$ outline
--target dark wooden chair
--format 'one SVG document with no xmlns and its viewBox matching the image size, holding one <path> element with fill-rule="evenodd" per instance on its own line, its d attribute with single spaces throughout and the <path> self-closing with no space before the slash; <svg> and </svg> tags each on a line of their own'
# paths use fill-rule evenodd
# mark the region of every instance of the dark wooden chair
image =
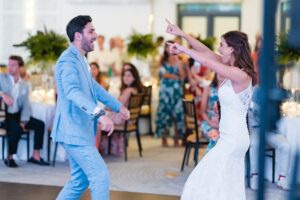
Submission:
<svg viewBox="0 0 300 200">
<path fill-rule="evenodd" d="M 123 134 L 124 140 L 124 153 L 125 161 L 127 161 L 127 156 L 128 138 L 128 134 L 135 131 L 140 157 L 142 157 L 142 147 L 140 135 L 138 127 L 138 120 L 140 116 L 141 106 L 143 102 L 143 94 L 137 94 L 131 96 L 129 102 L 128 109 L 130 112 L 130 119 L 125 121 L 125 123 L 120 125 L 115 125 L 114 130 L 115 133 L 118 133 Z M 111 140 L 111 137 L 109 137 L 109 144 Z M 110 144 L 109 147 L 110 149 Z"/>
<path fill-rule="evenodd" d="M 4 156 L 5 152 L 5 147 L 6 143 L 7 131 L 5 127 L 6 108 L 6 107 L 3 101 L 0 100 L 0 137 L 2 141 L 2 158 L 4 161 L 5 154 Z"/>
<path fill-rule="evenodd" d="M 181 171 L 185 170 L 184 169 L 184 164 L 188 165 L 189 156 L 190 152 L 191 149 L 194 148 L 194 160 L 195 166 L 196 166 L 198 162 L 199 150 L 200 147 L 208 144 L 209 142 L 208 138 L 201 137 L 201 132 L 199 128 L 195 104 L 193 99 L 189 100 L 183 98 L 184 116 L 185 123 L 186 129 L 188 134 L 186 140 L 186 144 L 185 148 L 184 155 L 181 167 Z"/>
<path fill-rule="evenodd" d="M 153 135 L 152 126 L 151 108 L 152 91 L 152 85 L 148 86 L 144 86 L 144 96 L 142 105 L 141 109 L 140 118 L 145 118 L 149 120 L 149 134 L 152 135 Z"/>
</svg>

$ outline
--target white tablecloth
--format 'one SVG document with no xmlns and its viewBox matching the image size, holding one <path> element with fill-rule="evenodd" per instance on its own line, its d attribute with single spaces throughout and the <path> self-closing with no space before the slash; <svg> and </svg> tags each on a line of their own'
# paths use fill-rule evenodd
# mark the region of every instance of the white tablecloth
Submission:
<svg viewBox="0 0 300 200">
<path fill-rule="evenodd" d="M 291 149 L 291 158 L 289 164 L 290 166 L 288 178 L 290 179 L 293 176 L 292 171 L 293 173 L 294 158 L 297 151 L 299 152 L 300 150 L 300 117 L 283 117 L 280 121 L 278 127 L 278 131 L 284 135 L 287 139 L 290 145 Z M 272 166 L 271 159 L 267 159 L 266 166 L 267 170 L 266 171 L 266 177 L 268 180 L 272 180 Z M 279 170 L 278 168 L 281 161 L 276 156 L 276 167 L 275 176 L 276 180 L 279 174 Z M 298 171 L 298 183 L 300 183 L 300 174 Z M 300 160 L 298 164 L 298 165 L 300 169 Z"/>
</svg>

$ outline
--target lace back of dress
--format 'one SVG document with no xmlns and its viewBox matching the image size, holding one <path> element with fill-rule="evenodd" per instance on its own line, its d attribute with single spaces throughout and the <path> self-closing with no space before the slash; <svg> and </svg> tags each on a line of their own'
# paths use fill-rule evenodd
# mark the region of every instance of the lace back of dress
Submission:
<svg viewBox="0 0 300 200">
<path fill-rule="evenodd" d="M 251 99 L 252 95 L 252 82 L 251 82 L 248 87 L 249 88 L 247 88 L 243 91 L 238 94 L 238 96 L 241 102 L 245 108 L 246 109 L 248 109 Z"/>
</svg>

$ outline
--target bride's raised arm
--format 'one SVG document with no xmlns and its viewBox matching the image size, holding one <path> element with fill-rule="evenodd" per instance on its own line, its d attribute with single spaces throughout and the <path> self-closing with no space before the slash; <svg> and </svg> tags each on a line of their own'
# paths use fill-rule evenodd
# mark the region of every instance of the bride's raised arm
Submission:
<svg viewBox="0 0 300 200">
<path fill-rule="evenodd" d="M 192 47 L 195 50 L 202 53 L 203 54 L 207 57 L 213 60 L 220 61 L 221 61 L 221 57 L 217 54 L 215 53 L 202 43 L 193 37 L 188 34 L 187 34 L 180 29 L 176 24 L 172 24 L 169 20 L 166 19 L 166 20 L 168 24 L 166 31 L 167 33 L 184 38 Z"/>
<path fill-rule="evenodd" d="M 237 67 L 231 67 L 227 65 L 222 63 L 221 61 L 212 59 L 205 54 L 192 49 L 189 49 L 180 45 L 176 43 L 170 44 L 172 43 L 168 43 L 170 51 L 170 53 L 176 54 L 183 53 L 187 54 L 190 57 L 207 67 L 214 71 L 218 74 L 225 78 L 227 78 L 237 83 L 241 83 L 248 79 L 248 76 L 246 72 Z"/>
</svg>

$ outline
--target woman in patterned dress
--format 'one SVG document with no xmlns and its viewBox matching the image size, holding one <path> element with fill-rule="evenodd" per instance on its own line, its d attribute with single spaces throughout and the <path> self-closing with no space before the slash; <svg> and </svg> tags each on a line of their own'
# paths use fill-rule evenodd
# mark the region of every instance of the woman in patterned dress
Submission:
<svg viewBox="0 0 300 200">
<path fill-rule="evenodd" d="M 179 60 L 177 55 L 170 55 L 166 47 L 165 48 L 163 56 L 161 63 L 161 67 L 159 72 L 160 80 L 159 102 L 158 105 L 156 123 L 156 134 L 158 137 L 162 137 L 162 144 L 164 147 L 168 146 L 167 140 L 168 128 L 171 127 L 173 121 L 175 120 L 176 126 L 175 131 L 174 142 L 174 146 L 179 146 L 178 137 L 182 137 L 184 133 L 184 120 L 182 99 L 183 95 L 183 79 L 185 75 L 182 65 Z M 170 41 L 167 42 L 170 43 Z"/>
</svg>

